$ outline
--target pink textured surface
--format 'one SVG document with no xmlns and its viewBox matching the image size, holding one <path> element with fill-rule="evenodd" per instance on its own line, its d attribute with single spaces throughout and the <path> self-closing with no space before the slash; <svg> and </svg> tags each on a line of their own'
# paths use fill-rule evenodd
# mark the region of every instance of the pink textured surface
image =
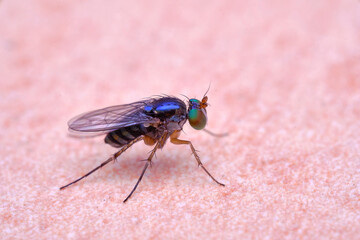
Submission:
<svg viewBox="0 0 360 240">
<path fill-rule="evenodd" d="M 37 239 L 120 239 L 301 239 L 359 239 L 360 233 L 360 33 L 360 1 L 192 1 L 94 1 L 22 1 L 0 1 L 0 140 L 0 202 L 0 238 Z M 126 204 L 121 203 L 134 185 L 150 148 L 140 142 L 114 163 L 107 166 L 82 182 L 64 191 L 57 188 L 96 166 L 116 150 L 106 145 L 100 137 L 82 140 L 67 137 L 66 121 L 81 112 L 111 105 L 131 102 L 155 94 L 164 93 L 177 95 L 183 93 L 190 97 L 201 97 L 211 81 L 212 85 L 209 95 L 209 128 L 217 132 L 230 131 L 230 137 L 217 139 L 192 129 L 187 124 L 182 138 L 192 140 L 206 166 L 226 187 L 219 187 L 200 170 L 187 147 L 168 144 L 160 151 L 136 192 Z"/>
</svg>

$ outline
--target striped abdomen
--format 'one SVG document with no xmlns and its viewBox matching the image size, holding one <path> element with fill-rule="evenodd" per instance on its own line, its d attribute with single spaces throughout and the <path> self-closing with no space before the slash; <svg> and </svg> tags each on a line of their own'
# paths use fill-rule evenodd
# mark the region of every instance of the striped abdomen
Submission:
<svg viewBox="0 0 360 240">
<path fill-rule="evenodd" d="M 119 129 L 108 133 L 106 137 L 105 138 L 105 143 L 107 143 L 114 147 L 118 148 L 123 146 L 127 144 L 131 141 L 137 138 L 142 135 L 144 135 L 154 130 L 155 128 L 151 126 L 149 127 L 144 127 L 143 124 L 137 124 L 139 125 L 134 125 L 122 128 Z"/>
</svg>

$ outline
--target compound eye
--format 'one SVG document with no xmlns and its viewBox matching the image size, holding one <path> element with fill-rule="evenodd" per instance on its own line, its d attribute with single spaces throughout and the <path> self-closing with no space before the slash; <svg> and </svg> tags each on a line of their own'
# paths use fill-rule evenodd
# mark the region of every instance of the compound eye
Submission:
<svg viewBox="0 0 360 240">
<path fill-rule="evenodd" d="M 191 126 L 195 129 L 199 130 L 203 129 L 206 125 L 207 121 L 207 115 L 205 109 L 191 109 L 188 114 L 189 122 Z"/>
</svg>

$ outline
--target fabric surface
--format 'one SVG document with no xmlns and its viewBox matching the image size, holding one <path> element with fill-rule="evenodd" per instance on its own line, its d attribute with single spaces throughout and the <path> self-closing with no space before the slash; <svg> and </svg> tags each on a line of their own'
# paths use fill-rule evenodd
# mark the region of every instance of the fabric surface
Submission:
<svg viewBox="0 0 360 240">
<path fill-rule="evenodd" d="M 0 2 L 0 177 L 0 239 L 359 239 L 360 233 L 360 19 L 360 1 L 285 1 L 189 1 L 155 1 L 145 0 L 125 1 L 14 0 Z M 122 202 L 136 183 L 151 148 L 140 142 L 110 164 L 68 189 L 59 192 L 59 187 L 74 180 L 106 160 L 116 149 L 103 143 L 103 136 L 81 139 L 67 135 L 67 120 L 83 112 L 113 105 L 129 103 L 157 94 L 170 94 L 185 100 L 184 96 L 201 98 L 210 85 L 207 128 L 215 132 L 229 132 L 227 137 L 215 138 L 186 124 L 180 139 L 191 140 L 208 170 L 227 187 L 218 186 L 198 167 L 189 147 L 169 143 L 157 154 L 137 190 L 127 203 Z"/>
</svg>

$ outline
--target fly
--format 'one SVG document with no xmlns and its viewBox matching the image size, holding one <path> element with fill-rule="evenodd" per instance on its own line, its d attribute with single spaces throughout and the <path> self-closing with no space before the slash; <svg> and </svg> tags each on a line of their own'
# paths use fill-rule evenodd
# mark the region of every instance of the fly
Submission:
<svg viewBox="0 0 360 240">
<path fill-rule="evenodd" d="M 134 144 L 142 140 L 145 144 L 154 146 L 148 157 L 138 180 L 130 193 L 123 202 L 126 202 L 132 195 L 141 181 L 157 150 L 163 148 L 167 140 L 176 145 L 188 145 L 190 148 L 199 166 L 219 185 L 224 186 L 224 184 L 216 180 L 203 165 L 191 141 L 179 139 L 180 134 L 183 127 L 187 120 L 194 129 L 203 130 L 213 135 L 217 136 L 204 128 L 207 122 L 207 114 L 206 110 L 208 97 L 205 94 L 201 101 L 193 98 L 188 100 L 188 106 L 183 101 L 178 98 L 170 96 L 164 96 L 156 97 L 128 104 L 113 106 L 85 113 L 78 116 L 68 121 L 69 131 L 76 133 L 87 133 L 91 134 L 98 133 L 102 133 L 106 134 L 105 143 L 120 149 L 108 159 L 86 174 L 72 182 L 60 188 L 62 190 L 90 175 L 97 170 L 116 159 Z"/>
</svg>

